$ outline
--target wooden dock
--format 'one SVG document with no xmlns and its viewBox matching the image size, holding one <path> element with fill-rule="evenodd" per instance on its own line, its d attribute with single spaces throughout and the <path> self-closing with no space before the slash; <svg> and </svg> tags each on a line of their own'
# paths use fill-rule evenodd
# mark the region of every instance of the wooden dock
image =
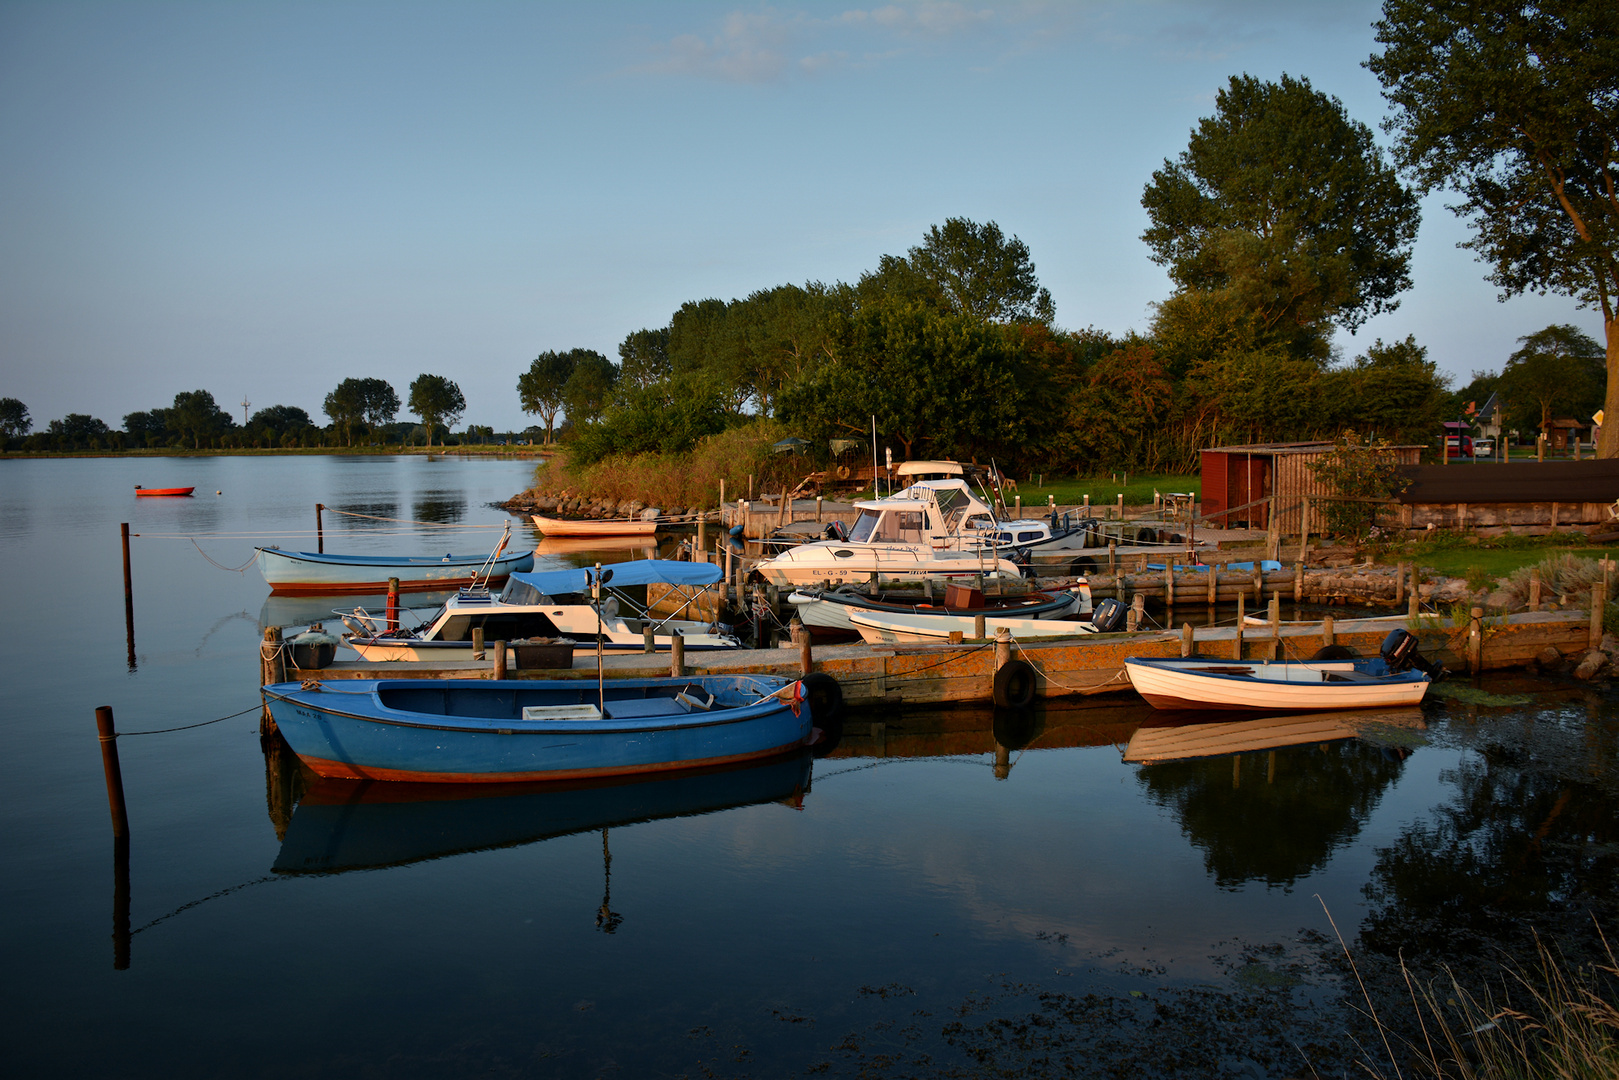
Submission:
<svg viewBox="0 0 1619 1080">
<path fill-rule="evenodd" d="M 1305 659 L 1327 644 L 1348 645 L 1371 657 L 1390 630 L 1410 627 L 1404 616 L 1307 623 L 1283 623 L 1278 627 L 1219 627 L 1010 643 L 1009 658 L 1029 663 L 1037 677 L 1036 696 L 1049 698 L 1132 691 L 1122 661 L 1130 656 L 1179 656 L 1191 651 L 1211 657 Z M 812 669 L 835 678 L 850 706 L 990 702 L 997 665 L 997 641 L 991 639 L 951 644 L 822 646 L 813 650 Z M 1424 656 L 1458 672 L 1526 667 L 1550 646 L 1566 657 L 1581 655 L 1594 646 L 1589 616 L 1579 611 L 1517 614 L 1457 627 L 1441 620 L 1424 619 L 1418 634 Z M 318 670 L 287 669 L 287 678 L 328 680 L 378 678 L 491 678 L 493 663 L 474 660 L 444 664 L 339 662 Z M 774 649 L 719 651 L 686 654 L 684 674 L 766 674 L 792 676 L 801 673 L 801 654 L 796 646 Z M 669 653 L 609 656 L 602 667 L 606 678 L 644 677 L 671 674 Z M 510 670 L 508 678 L 595 680 L 596 668 L 592 665 L 559 670 Z"/>
</svg>

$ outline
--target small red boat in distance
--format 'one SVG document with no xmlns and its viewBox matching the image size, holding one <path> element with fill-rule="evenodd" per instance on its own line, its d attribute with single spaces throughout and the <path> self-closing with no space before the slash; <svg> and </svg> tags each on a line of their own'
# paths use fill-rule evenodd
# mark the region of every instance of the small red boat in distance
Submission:
<svg viewBox="0 0 1619 1080">
<path fill-rule="evenodd" d="M 137 496 L 191 496 L 195 487 L 171 488 L 145 488 L 136 484 L 135 491 Z"/>
</svg>

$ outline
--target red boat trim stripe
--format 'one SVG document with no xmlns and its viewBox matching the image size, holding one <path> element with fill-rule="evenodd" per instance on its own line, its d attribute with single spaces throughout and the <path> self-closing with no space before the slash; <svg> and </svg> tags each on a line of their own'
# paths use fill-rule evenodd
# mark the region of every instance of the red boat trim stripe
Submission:
<svg viewBox="0 0 1619 1080">
<path fill-rule="evenodd" d="M 801 740 L 757 752 L 685 761 L 622 767 L 523 772 L 519 773 L 436 773 L 386 769 L 375 769 L 332 760 L 300 755 L 300 759 L 319 775 L 327 777 L 366 780 L 438 783 L 485 783 L 575 779 L 674 771 L 734 763 L 782 755 L 799 749 L 803 744 Z"/>
</svg>

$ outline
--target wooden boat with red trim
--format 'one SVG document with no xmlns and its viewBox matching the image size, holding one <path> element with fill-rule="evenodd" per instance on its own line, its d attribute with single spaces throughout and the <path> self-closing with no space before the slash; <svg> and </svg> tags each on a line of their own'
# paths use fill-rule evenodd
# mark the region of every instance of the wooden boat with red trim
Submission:
<svg viewBox="0 0 1619 1080">
<path fill-rule="evenodd" d="M 170 497 L 191 496 L 195 490 L 194 486 L 190 487 L 160 488 L 147 488 L 137 484 L 134 491 L 138 497 Z"/>
<path fill-rule="evenodd" d="M 746 675 L 612 679 L 603 686 L 580 680 L 362 680 L 264 685 L 262 697 L 291 749 L 317 774 L 330 777 L 395 781 L 499 783 L 643 774 L 767 758 L 809 745 L 813 717 L 803 682 L 782 677 Z"/>
</svg>

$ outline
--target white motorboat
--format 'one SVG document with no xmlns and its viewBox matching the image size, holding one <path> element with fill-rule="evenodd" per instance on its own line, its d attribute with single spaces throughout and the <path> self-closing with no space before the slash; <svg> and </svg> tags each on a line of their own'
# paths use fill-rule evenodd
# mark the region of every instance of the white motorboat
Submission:
<svg viewBox="0 0 1619 1080">
<path fill-rule="evenodd" d="M 513 574 L 498 598 L 481 589 L 462 589 L 416 628 L 387 630 L 376 615 L 361 609 L 341 615 L 351 632 L 343 640 L 366 661 L 412 661 L 464 659 L 472 656 L 472 630 L 481 628 L 486 647 L 498 640 L 573 639 L 580 655 L 596 653 L 599 626 L 602 648 L 611 652 L 642 651 L 647 628 L 652 630 L 654 649 L 668 651 L 674 633 L 680 632 L 686 650 L 737 649 L 741 642 L 721 626 L 704 621 L 649 615 L 620 589 L 657 582 L 691 590 L 689 597 L 721 580 L 719 566 L 663 560 L 637 560 L 604 568 L 605 595 L 598 610 L 589 600 L 590 571 L 579 569 Z"/>
<path fill-rule="evenodd" d="M 954 632 L 965 638 L 972 638 L 976 630 L 976 616 L 970 615 L 855 610 L 848 617 L 868 644 L 939 643 L 948 641 Z M 991 638 L 1005 628 L 1015 640 L 1024 641 L 1070 638 L 1104 632 L 1104 625 L 1092 622 L 1063 619 L 1047 620 L 986 614 L 984 618 L 984 635 Z M 1103 604 L 1118 602 L 1110 600 Z"/>
<path fill-rule="evenodd" d="M 1088 583 L 1080 582 L 1067 589 L 1043 592 L 1037 591 L 1001 596 L 986 596 L 974 589 L 960 596 L 948 587 L 940 600 L 917 592 L 884 593 L 873 596 L 850 587 L 828 590 L 810 588 L 795 590 L 788 598 L 793 610 L 804 626 L 825 631 L 859 632 L 849 617 L 856 611 L 928 614 L 932 615 L 963 615 L 970 619 L 981 611 L 987 616 L 1042 620 L 1054 620 L 1088 615 L 1093 607 Z"/>
<path fill-rule="evenodd" d="M 846 537 L 797 545 L 755 566 L 755 572 L 767 583 L 778 585 L 919 582 L 923 580 L 1019 580 L 1023 571 L 995 549 L 996 520 L 989 506 L 974 496 L 963 480 L 921 481 L 888 498 L 856 502 L 859 514 Z"/>
</svg>

